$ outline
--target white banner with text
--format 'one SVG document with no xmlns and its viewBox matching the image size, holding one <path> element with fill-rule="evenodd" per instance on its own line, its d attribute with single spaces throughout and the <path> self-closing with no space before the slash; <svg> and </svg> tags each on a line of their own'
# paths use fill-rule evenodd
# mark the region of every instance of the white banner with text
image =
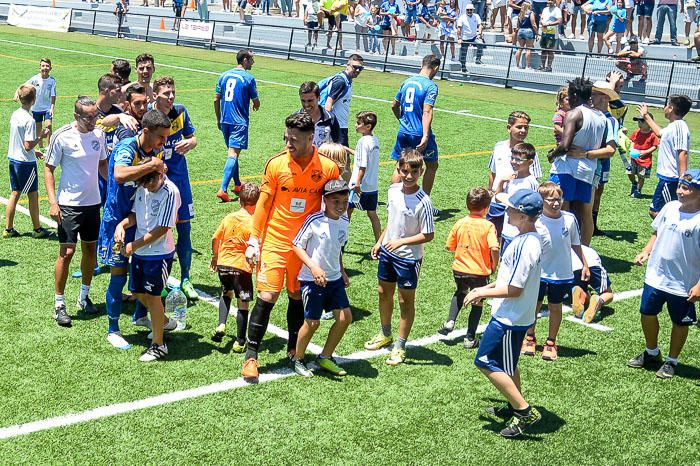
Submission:
<svg viewBox="0 0 700 466">
<path fill-rule="evenodd" d="M 35 29 L 58 32 L 68 32 L 70 23 L 71 13 L 71 9 L 44 7 L 39 7 L 24 5 L 19 5 L 11 4 L 9 9 L 7 22 L 11 25 L 19 27 Z"/>
</svg>

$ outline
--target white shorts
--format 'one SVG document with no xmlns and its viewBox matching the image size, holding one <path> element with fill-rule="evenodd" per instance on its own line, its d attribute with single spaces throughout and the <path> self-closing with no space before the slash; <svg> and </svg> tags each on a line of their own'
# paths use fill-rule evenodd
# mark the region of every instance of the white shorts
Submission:
<svg viewBox="0 0 700 466">
<path fill-rule="evenodd" d="M 633 0 L 625 0 L 625 8 L 627 9 L 631 9 L 635 7 L 635 1 Z"/>
<path fill-rule="evenodd" d="M 493 0 L 492 3 L 492 9 L 495 9 L 500 7 L 507 6 L 507 0 Z"/>
</svg>

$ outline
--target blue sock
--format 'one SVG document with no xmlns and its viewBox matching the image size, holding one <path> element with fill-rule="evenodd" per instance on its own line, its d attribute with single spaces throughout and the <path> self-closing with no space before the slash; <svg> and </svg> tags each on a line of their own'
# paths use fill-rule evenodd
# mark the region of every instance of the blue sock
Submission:
<svg viewBox="0 0 700 466">
<path fill-rule="evenodd" d="M 238 186 L 242 184 L 241 183 L 239 172 L 239 168 L 238 157 L 235 157 L 236 160 L 233 172 L 233 175 L 234 185 Z"/>
<path fill-rule="evenodd" d="M 111 275 L 109 284 L 106 295 L 106 307 L 108 318 L 108 333 L 119 332 L 119 320 L 121 312 L 122 298 L 122 291 L 127 281 L 127 274 L 122 275 Z"/>
<path fill-rule="evenodd" d="M 238 157 L 233 157 L 229 156 L 226 160 L 221 187 L 221 189 L 225 192 L 227 191 L 230 183 L 232 176 L 235 184 L 240 184 L 238 172 Z"/>
<path fill-rule="evenodd" d="M 136 305 L 135 310 L 132 316 L 132 322 L 134 322 L 139 319 L 147 316 L 147 308 L 138 300 L 136 300 Z"/>
<path fill-rule="evenodd" d="M 181 280 L 189 279 L 192 256 L 192 246 L 190 234 L 191 232 L 191 226 L 190 222 L 184 222 L 182 223 L 177 223 L 176 227 L 178 235 L 176 246 L 176 250 L 181 270 Z"/>
</svg>

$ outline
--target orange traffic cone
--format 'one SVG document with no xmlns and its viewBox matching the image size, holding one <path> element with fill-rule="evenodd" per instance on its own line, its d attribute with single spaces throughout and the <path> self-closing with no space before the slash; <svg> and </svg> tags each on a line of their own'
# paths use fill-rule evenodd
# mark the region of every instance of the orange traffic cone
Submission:
<svg viewBox="0 0 700 466">
<path fill-rule="evenodd" d="M 165 30 L 165 23 L 163 18 L 161 18 L 160 26 L 160 30 Z"/>
</svg>

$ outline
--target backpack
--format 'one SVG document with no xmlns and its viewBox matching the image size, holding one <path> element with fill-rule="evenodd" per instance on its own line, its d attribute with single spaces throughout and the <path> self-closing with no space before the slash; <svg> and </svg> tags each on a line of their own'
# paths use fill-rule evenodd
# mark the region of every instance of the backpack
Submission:
<svg viewBox="0 0 700 466">
<path fill-rule="evenodd" d="M 351 84 L 348 78 L 344 72 L 340 72 L 333 76 L 322 79 L 318 84 L 320 91 L 320 97 L 319 106 L 325 107 L 326 102 L 331 90 L 332 81 L 335 77 L 340 76 L 344 80 L 346 85 L 345 89 L 341 95 L 335 100 L 338 100 L 345 96 Z"/>
</svg>

